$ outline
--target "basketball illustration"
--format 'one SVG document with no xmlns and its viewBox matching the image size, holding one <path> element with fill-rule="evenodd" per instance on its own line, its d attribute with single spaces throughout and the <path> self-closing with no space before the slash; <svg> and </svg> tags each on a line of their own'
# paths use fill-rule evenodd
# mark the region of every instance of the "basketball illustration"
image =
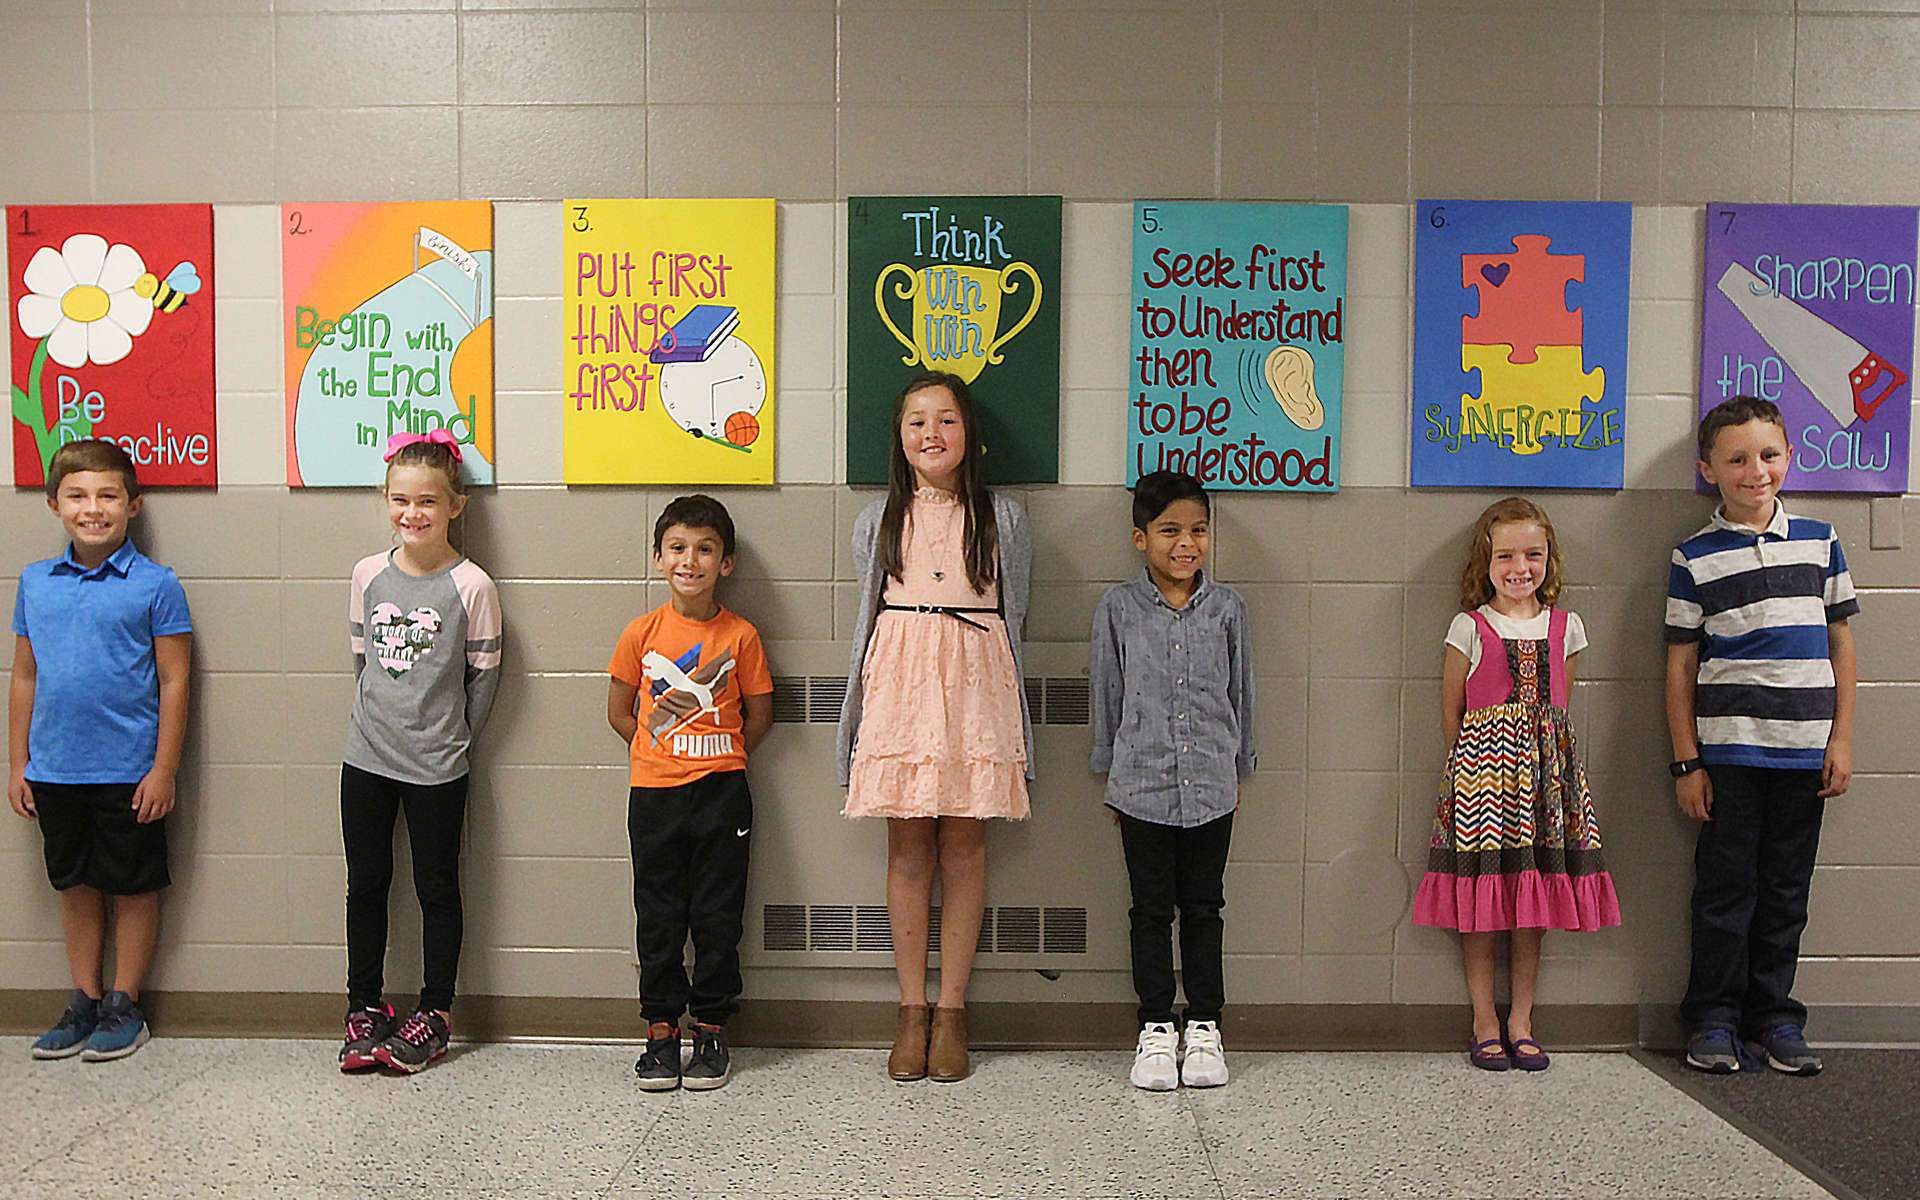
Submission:
<svg viewBox="0 0 1920 1200">
<path fill-rule="evenodd" d="M 760 426 L 755 416 L 747 412 L 736 412 L 727 418 L 724 431 L 727 441 L 737 446 L 746 447 L 754 443 L 760 434 Z"/>
</svg>

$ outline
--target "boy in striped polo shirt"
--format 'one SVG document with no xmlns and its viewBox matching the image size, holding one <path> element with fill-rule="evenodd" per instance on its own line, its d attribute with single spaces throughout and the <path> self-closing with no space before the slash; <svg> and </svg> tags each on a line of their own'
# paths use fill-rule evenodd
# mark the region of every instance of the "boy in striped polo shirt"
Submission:
<svg viewBox="0 0 1920 1200">
<path fill-rule="evenodd" d="M 1768 1066 L 1793 1075 L 1815 1075 L 1823 1064 L 1803 1040 L 1806 1007 L 1791 997 L 1825 799 L 1848 790 L 1857 664 L 1848 620 L 1859 608 L 1840 542 L 1828 523 L 1789 515 L 1776 497 L 1792 455 L 1779 409 L 1766 400 L 1738 396 L 1709 411 L 1698 426 L 1698 469 L 1724 501 L 1707 526 L 1681 543 L 1673 553 L 1665 622 L 1668 650 L 1665 693 L 1678 807 L 1701 825 L 1692 902 L 1692 965 L 1682 1015 L 1689 1029 L 1688 1065 L 1722 1075 L 1748 1064 L 1742 1038 L 1760 1043 Z"/>
</svg>

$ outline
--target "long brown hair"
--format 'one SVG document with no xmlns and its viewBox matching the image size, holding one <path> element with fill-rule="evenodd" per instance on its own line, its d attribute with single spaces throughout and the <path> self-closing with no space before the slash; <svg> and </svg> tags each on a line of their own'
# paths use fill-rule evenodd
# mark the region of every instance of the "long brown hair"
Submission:
<svg viewBox="0 0 1920 1200">
<path fill-rule="evenodd" d="M 963 539 L 967 580 L 975 592 L 982 593 L 997 580 L 997 529 L 991 493 L 984 483 L 975 403 L 964 379 L 946 372 L 930 371 L 916 374 L 899 393 L 893 405 L 888 494 L 880 528 L 877 548 L 879 564 L 888 577 L 904 582 L 903 534 L 917 482 L 906 456 L 899 431 L 909 396 L 931 387 L 944 387 L 952 394 L 962 420 L 964 445 L 956 480 L 956 494 L 964 512 Z"/>
<path fill-rule="evenodd" d="M 1508 497 L 1488 506 L 1480 515 L 1473 527 L 1467 560 L 1461 579 L 1461 609 L 1469 612 L 1490 601 L 1494 591 L 1489 578 L 1493 530 L 1496 525 L 1511 523 L 1530 523 L 1539 525 L 1547 539 L 1547 556 L 1545 576 L 1537 591 L 1541 604 L 1550 607 L 1557 603 L 1563 582 L 1563 565 L 1561 548 L 1552 524 L 1544 510 L 1524 498 Z"/>
</svg>

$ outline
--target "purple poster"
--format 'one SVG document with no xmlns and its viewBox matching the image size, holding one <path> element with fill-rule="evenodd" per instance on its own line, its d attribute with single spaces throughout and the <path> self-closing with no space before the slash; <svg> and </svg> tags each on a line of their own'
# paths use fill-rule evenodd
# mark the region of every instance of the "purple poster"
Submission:
<svg viewBox="0 0 1920 1200">
<path fill-rule="evenodd" d="M 1899 494 L 1907 489 L 1912 397 L 1915 261 L 1920 209 L 1901 207 L 1715 204 L 1707 209 L 1700 393 L 1700 412 L 1736 395 L 1756 395 L 1779 404 L 1795 451 L 1785 486 L 1789 490 Z"/>
</svg>

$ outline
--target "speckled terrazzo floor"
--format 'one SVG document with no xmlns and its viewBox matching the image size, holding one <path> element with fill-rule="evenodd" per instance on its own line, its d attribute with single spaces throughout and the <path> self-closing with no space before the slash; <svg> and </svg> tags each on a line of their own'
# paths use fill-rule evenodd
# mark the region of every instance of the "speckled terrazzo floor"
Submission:
<svg viewBox="0 0 1920 1200">
<path fill-rule="evenodd" d="M 890 1083 L 880 1051 L 737 1050 L 735 1080 L 719 1093 L 647 1095 L 631 1086 L 632 1047 L 468 1045 L 419 1078 L 339 1076 L 328 1042 L 159 1039 L 121 1064 L 34 1063 L 23 1038 L 0 1039 L 0 1195 L 28 1200 L 80 1197 L 510 1197 L 1212 1197 L 1825 1197 L 1827 1193 L 1627 1055 L 1562 1055 L 1544 1076 L 1474 1073 L 1457 1056 L 1409 1054 L 1233 1054 L 1234 1082 L 1220 1091 L 1145 1094 L 1124 1084 L 1129 1055 L 1111 1052 L 979 1054 L 974 1078 L 956 1086 Z"/>
</svg>

